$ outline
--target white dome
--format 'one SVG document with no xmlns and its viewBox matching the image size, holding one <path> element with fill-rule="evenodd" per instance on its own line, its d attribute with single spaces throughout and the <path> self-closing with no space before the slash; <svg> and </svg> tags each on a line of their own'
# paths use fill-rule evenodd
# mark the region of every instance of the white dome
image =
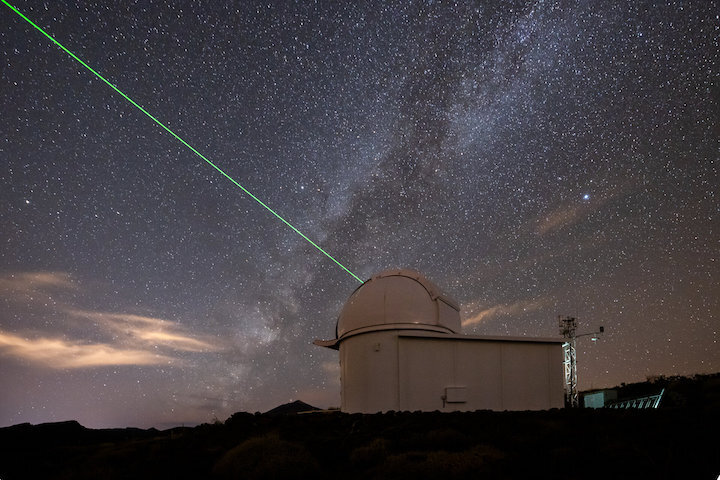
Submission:
<svg viewBox="0 0 720 480">
<path fill-rule="evenodd" d="M 415 270 L 390 270 L 377 274 L 363 284 L 352 294 L 339 315 L 336 332 L 337 339 L 341 339 L 345 336 L 380 329 L 422 329 L 450 333 L 460 333 L 461 329 L 459 309 L 455 301 L 443 294 L 440 289 Z"/>
</svg>

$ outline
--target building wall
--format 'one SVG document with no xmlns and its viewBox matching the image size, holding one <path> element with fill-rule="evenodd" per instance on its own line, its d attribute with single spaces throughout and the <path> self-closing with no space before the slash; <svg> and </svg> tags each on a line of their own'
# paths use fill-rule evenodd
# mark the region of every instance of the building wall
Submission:
<svg viewBox="0 0 720 480">
<path fill-rule="evenodd" d="M 339 348 L 341 369 L 341 411 L 351 413 L 374 413 L 383 411 L 398 410 L 398 374 L 397 349 L 398 337 L 396 331 L 381 331 L 361 334 L 349 338 L 341 343 Z"/>
<path fill-rule="evenodd" d="M 362 334 L 343 340 L 340 347 L 342 396 L 342 411 L 368 413 L 393 410 L 422 411 L 469 411 L 481 409 L 502 410 L 536 410 L 562 407 L 564 401 L 562 359 L 562 348 L 560 343 L 505 340 L 486 340 L 471 336 L 421 335 L 399 331 L 387 331 Z"/>
<path fill-rule="evenodd" d="M 603 408 L 609 403 L 617 400 L 617 390 L 603 390 L 595 392 L 590 393 L 586 393 L 583 397 L 583 404 L 585 408 Z"/>
</svg>

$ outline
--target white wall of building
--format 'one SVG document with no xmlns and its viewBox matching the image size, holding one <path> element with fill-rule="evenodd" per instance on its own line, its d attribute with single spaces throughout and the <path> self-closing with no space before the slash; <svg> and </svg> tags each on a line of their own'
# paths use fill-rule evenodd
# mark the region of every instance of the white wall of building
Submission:
<svg viewBox="0 0 720 480">
<path fill-rule="evenodd" d="M 470 411 L 483 409 L 500 410 L 537 410 L 563 407 L 564 400 L 561 341 L 546 339 L 531 339 L 507 337 L 484 337 L 403 330 L 389 330 L 360 334 L 344 339 L 340 346 L 342 411 L 353 413 L 372 413 L 384 411 Z"/>
</svg>

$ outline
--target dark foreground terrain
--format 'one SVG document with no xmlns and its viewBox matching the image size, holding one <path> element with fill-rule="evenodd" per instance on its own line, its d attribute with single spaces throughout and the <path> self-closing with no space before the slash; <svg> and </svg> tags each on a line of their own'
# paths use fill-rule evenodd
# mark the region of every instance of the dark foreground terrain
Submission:
<svg viewBox="0 0 720 480">
<path fill-rule="evenodd" d="M 425 413 L 396 413 L 373 415 L 351 415 L 332 413 L 275 416 L 237 413 L 223 424 L 203 425 L 193 428 L 178 428 L 166 431 L 142 430 L 88 430 L 74 422 L 33 426 L 21 425 L 0 430 L 0 479 L 5 480 L 36 478 L 140 479 L 271 478 L 554 478 L 675 478 L 716 479 L 720 473 L 719 413 L 682 410 L 587 410 L 541 412 L 482 412 L 455 414 Z"/>
<path fill-rule="evenodd" d="M 90 430 L 75 422 L 35 425 L 24 424 L 0 429 L 0 479 L 87 479 L 326 478 L 330 479 L 405 478 L 552 478 L 556 479 L 663 478 L 717 479 L 720 474 L 720 412 L 714 390 L 704 403 L 650 410 L 557 410 L 538 412 L 400 413 L 366 415 L 325 412 L 295 414 L 292 408 L 261 414 L 237 413 L 224 422 L 162 431 L 130 429 Z"/>
</svg>

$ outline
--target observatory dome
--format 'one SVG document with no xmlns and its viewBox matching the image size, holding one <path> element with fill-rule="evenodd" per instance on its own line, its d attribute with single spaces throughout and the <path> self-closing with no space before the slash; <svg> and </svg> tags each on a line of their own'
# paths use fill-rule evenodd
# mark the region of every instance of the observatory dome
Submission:
<svg viewBox="0 0 720 480">
<path fill-rule="evenodd" d="M 441 290 L 421 274 L 412 270 L 403 269 L 385 271 L 374 276 L 361 285 L 351 296 L 340 313 L 337 324 L 336 336 L 339 341 L 346 336 L 367 331 L 390 329 L 420 329 L 451 333 L 460 333 L 461 325 L 458 304 L 440 291 Z"/>
</svg>

